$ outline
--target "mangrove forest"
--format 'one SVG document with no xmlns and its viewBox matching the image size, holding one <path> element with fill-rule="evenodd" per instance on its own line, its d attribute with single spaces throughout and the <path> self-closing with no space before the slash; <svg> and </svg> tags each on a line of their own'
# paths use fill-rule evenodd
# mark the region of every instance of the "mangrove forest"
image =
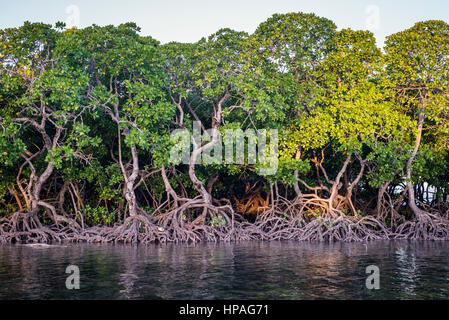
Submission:
<svg viewBox="0 0 449 320">
<path fill-rule="evenodd" d="M 161 43 L 150 36 L 142 36 L 136 23 L 68 29 L 65 24 L 25 23 L 21 27 L 0 29 L 0 243 L 65 242 L 113 243 L 150 243 L 259 240 L 334 241 L 362 241 L 395 239 L 449 240 L 449 23 L 435 20 L 419 22 L 407 29 L 389 36 L 381 49 L 370 31 L 338 29 L 333 21 L 312 13 L 273 14 L 251 34 L 225 28 L 194 43 Z"/>
</svg>

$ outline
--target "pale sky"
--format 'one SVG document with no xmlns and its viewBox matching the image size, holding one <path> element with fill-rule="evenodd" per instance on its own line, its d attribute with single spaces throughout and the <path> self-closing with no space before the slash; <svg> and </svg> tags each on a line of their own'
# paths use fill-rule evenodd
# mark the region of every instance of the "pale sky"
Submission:
<svg viewBox="0 0 449 320">
<path fill-rule="evenodd" d="M 68 24 L 83 27 L 93 24 L 101 25 L 118 24 L 131 21 L 137 23 L 142 29 L 141 35 L 150 35 L 163 43 L 172 41 L 187 42 L 194 42 L 224 27 L 252 33 L 259 24 L 275 13 L 299 12 L 311 12 L 334 21 L 339 29 L 344 28 L 371 30 L 381 47 L 386 36 L 410 27 L 416 22 L 431 19 L 443 20 L 449 23 L 449 1 L 443 0 L 316 0 L 192 0 L 185 1 L 173 0 L 62 0 L 0 0 L 0 29 L 20 26 L 26 20 L 53 24 L 57 21 L 62 21 Z"/>
</svg>

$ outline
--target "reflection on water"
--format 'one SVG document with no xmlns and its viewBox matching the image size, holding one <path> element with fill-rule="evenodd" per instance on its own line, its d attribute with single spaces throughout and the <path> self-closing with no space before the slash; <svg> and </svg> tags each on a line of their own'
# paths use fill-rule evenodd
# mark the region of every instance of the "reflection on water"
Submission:
<svg viewBox="0 0 449 320">
<path fill-rule="evenodd" d="M 231 244 L 163 245 L 142 246 L 78 245 L 52 246 L 48 248 L 19 245 L 0 246 L 0 299 L 324 299 L 449 299 L 449 242 L 400 242 L 388 241 L 364 244 L 275 242 L 263 243 L 255 242 Z M 81 277 L 79 290 L 69 290 L 65 289 L 66 267 L 71 264 L 79 266 Z M 380 290 L 368 290 L 365 286 L 366 275 L 365 270 L 368 265 L 377 265 L 380 269 Z"/>
</svg>

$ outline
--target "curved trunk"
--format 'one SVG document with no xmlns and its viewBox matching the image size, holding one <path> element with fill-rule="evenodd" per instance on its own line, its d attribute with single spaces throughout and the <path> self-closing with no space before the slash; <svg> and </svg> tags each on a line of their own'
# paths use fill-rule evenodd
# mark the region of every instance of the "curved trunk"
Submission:
<svg viewBox="0 0 449 320">
<path fill-rule="evenodd" d="M 382 204 L 383 196 L 385 193 L 387 189 L 390 184 L 390 182 L 387 182 L 383 184 L 382 185 L 379 189 L 377 199 L 377 203 L 376 207 L 377 217 L 380 218 L 381 218 L 382 214 L 381 210 L 382 208 Z"/>
<path fill-rule="evenodd" d="M 345 161 L 334 182 L 330 191 L 329 204 L 329 208 L 331 212 L 331 214 L 334 207 L 334 202 L 340 188 L 341 187 L 340 182 L 343 175 L 344 174 L 351 159 L 352 154 L 350 153 L 349 153 Z"/>
<path fill-rule="evenodd" d="M 174 201 L 174 205 L 176 209 L 178 206 L 178 200 L 179 198 L 171 185 L 166 173 L 166 169 L 165 166 L 162 166 L 161 171 L 162 178 L 164 183 L 165 187 L 168 197 L 168 202 L 170 205 L 170 197 L 172 197 Z"/>
<path fill-rule="evenodd" d="M 219 176 L 220 175 L 215 175 L 217 176 L 212 177 L 207 184 L 207 192 L 210 194 L 212 194 L 213 187 L 216 181 L 218 180 Z"/>
<path fill-rule="evenodd" d="M 199 192 L 203 199 L 205 203 L 210 204 L 211 204 L 212 200 L 211 196 L 206 189 L 203 184 L 198 178 L 195 173 L 195 164 L 202 151 L 206 150 L 215 145 L 214 141 L 213 140 L 201 148 L 195 148 L 194 146 L 194 149 L 190 158 L 189 165 L 189 176 L 196 190 Z"/>
<path fill-rule="evenodd" d="M 426 213 L 416 205 L 415 193 L 413 183 L 411 180 L 412 172 L 412 166 L 415 159 L 421 142 L 423 126 L 425 117 L 424 114 L 424 109 L 422 108 L 419 115 L 418 122 L 418 132 L 415 141 L 415 145 L 410 157 L 407 162 L 406 173 L 406 178 L 408 190 L 408 204 L 410 208 L 418 219 L 422 214 Z"/>
<path fill-rule="evenodd" d="M 195 173 L 195 165 L 202 152 L 203 152 L 215 146 L 219 141 L 219 134 L 218 130 L 221 124 L 222 108 L 225 102 L 230 98 L 230 94 L 226 93 L 219 101 L 215 110 L 213 119 L 212 120 L 212 140 L 203 146 L 201 146 L 201 141 L 196 142 L 194 137 L 192 140 L 193 144 L 193 150 L 190 158 L 189 165 L 189 176 L 195 188 L 200 194 L 206 204 L 212 204 L 212 199 L 211 194 L 207 191 L 203 184 L 197 177 Z"/>
<path fill-rule="evenodd" d="M 361 166 L 359 173 L 354 181 L 348 185 L 347 189 L 346 198 L 351 209 L 351 210 L 356 217 L 358 214 L 353 204 L 352 199 L 352 193 L 353 189 L 357 186 L 361 179 L 363 175 L 366 163 L 358 154 L 356 154 Z"/>
<path fill-rule="evenodd" d="M 27 215 L 39 226 L 41 225 L 37 215 L 39 211 L 39 206 L 45 206 L 43 201 L 41 201 L 40 194 L 45 183 L 48 180 L 52 173 L 54 168 L 54 162 L 49 162 L 46 168 L 42 174 L 38 178 L 32 174 L 31 188 L 31 192 L 29 193 L 30 199 L 30 210 Z M 57 223 L 57 218 L 52 210 L 52 219 Z"/>
<path fill-rule="evenodd" d="M 137 150 L 135 146 L 132 146 L 131 149 L 132 158 L 133 162 L 132 167 L 132 172 L 130 176 L 125 179 L 125 199 L 127 200 L 129 209 L 130 216 L 136 216 L 138 209 L 137 201 L 134 189 L 135 182 L 138 176 L 139 172 L 139 168 Z"/>
</svg>

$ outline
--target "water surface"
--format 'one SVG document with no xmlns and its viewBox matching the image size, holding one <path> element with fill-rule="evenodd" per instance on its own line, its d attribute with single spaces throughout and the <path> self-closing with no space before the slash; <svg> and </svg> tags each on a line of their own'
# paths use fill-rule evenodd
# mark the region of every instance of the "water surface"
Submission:
<svg viewBox="0 0 449 320">
<path fill-rule="evenodd" d="M 449 242 L 436 242 L 386 241 L 363 244 L 357 243 L 254 242 L 232 244 L 156 245 L 145 246 L 68 244 L 46 248 L 32 247 L 25 245 L 0 245 L 0 299 L 325 299 L 449 299 Z M 67 265 L 78 265 L 80 270 L 80 290 L 66 290 L 65 281 L 68 276 L 65 272 Z M 380 290 L 370 290 L 366 288 L 366 268 L 371 264 L 380 268 Z"/>
</svg>

